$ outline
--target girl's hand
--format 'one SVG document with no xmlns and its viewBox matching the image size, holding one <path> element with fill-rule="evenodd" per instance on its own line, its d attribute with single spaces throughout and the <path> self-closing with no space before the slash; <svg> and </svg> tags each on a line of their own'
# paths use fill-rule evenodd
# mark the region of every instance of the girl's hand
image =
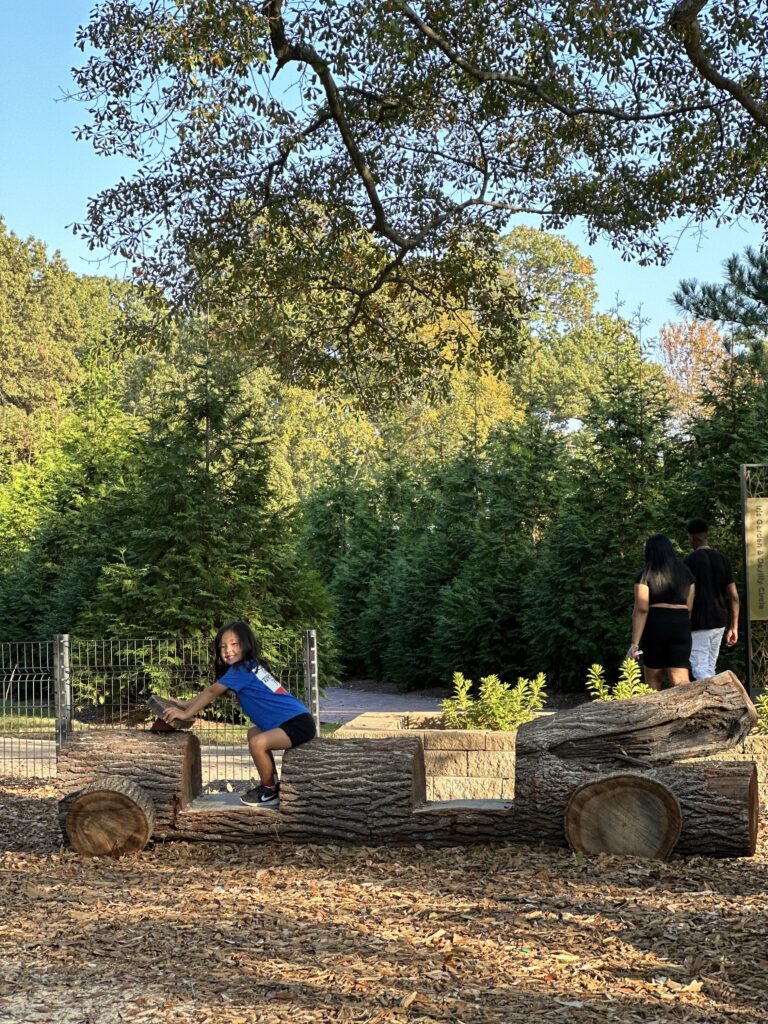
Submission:
<svg viewBox="0 0 768 1024">
<path fill-rule="evenodd" d="M 170 725 L 176 718 L 180 719 L 186 717 L 186 713 L 181 708 L 169 707 L 164 712 L 162 716 L 163 720 Z"/>
<path fill-rule="evenodd" d="M 639 645 L 632 643 L 627 652 L 626 658 L 636 660 L 641 656 L 643 652 L 639 649 Z"/>
</svg>

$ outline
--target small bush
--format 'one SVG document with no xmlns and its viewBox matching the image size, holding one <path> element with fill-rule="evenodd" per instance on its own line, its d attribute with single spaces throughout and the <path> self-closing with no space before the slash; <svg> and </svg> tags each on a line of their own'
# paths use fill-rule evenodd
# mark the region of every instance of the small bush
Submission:
<svg viewBox="0 0 768 1024">
<path fill-rule="evenodd" d="M 472 681 L 458 672 L 453 675 L 454 695 L 441 703 L 446 728 L 455 729 L 481 729 L 513 731 L 522 724 L 533 719 L 536 711 L 543 708 L 546 698 L 544 674 L 540 674 L 533 680 L 520 678 L 514 688 L 502 682 L 496 674 L 481 679 L 478 698 L 471 696 Z"/>
<path fill-rule="evenodd" d="M 654 692 L 643 680 L 640 667 L 636 659 L 624 659 L 620 668 L 618 680 L 612 690 L 606 681 L 603 667 L 598 664 L 591 665 L 587 674 L 586 688 L 594 700 L 599 701 L 626 699 Z"/>
<path fill-rule="evenodd" d="M 763 692 L 755 701 L 755 706 L 758 716 L 757 732 L 763 734 L 768 734 L 768 692 Z"/>
</svg>

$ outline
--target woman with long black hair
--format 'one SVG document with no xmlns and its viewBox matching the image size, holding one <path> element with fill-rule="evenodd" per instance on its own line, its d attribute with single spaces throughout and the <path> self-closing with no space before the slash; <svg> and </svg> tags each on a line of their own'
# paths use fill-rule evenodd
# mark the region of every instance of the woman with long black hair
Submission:
<svg viewBox="0 0 768 1024">
<path fill-rule="evenodd" d="M 645 565 L 637 577 L 634 589 L 635 598 L 632 619 L 632 642 L 627 653 L 628 658 L 643 657 L 645 682 L 655 690 L 660 690 L 665 670 L 672 686 L 689 682 L 689 664 L 691 648 L 691 612 L 694 596 L 694 577 L 676 553 L 671 541 L 664 534 L 656 534 L 648 538 L 645 547 Z"/>
</svg>

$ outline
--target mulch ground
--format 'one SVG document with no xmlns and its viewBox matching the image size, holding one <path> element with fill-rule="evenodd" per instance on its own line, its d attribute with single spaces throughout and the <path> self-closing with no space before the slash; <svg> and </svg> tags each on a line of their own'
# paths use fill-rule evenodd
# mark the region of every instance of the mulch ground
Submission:
<svg viewBox="0 0 768 1024">
<path fill-rule="evenodd" d="M 547 1022 L 654 1024 L 680 1022 L 760 1024 L 768 1018 L 768 845 L 764 820 L 757 857 L 738 861 L 675 859 L 667 863 L 604 857 L 585 860 L 566 851 L 512 845 L 446 849 L 313 847 L 167 843 L 120 861 L 82 859 L 60 847 L 53 792 L 48 783 L 0 782 L 0 1022 L 61 1022 L 65 1024 L 226 1024 L 332 1022 L 432 1022 L 528 1024 Z"/>
</svg>

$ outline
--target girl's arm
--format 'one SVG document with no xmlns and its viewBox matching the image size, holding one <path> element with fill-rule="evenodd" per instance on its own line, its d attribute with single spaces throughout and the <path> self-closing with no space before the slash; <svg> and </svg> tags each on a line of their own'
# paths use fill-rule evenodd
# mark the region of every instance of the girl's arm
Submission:
<svg viewBox="0 0 768 1024">
<path fill-rule="evenodd" d="M 687 599 L 687 606 L 690 618 L 692 615 L 692 610 L 694 602 L 695 594 L 695 584 L 692 584 L 690 587 Z"/>
<path fill-rule="evenodd" d="M 632 641 L 626 656 L 628 658 L 638 658 L 641 653 L 639 645 L 647 620 L 649 607 L 649 587 L 644 584 L 636 584 L 634 588 L 635 597 L 632 618 Z"/>
<path fill-rule="evenodd" d="M 187 702 L 184 708 L 169 707 L 162 716 L 167 723 L 171 723 L 178 718 L 190 718 L 195 716 L 208 705 L 227 691 L 227 687 L 217 682 L 209 686 L 196 696 Z"/>
</svg>

